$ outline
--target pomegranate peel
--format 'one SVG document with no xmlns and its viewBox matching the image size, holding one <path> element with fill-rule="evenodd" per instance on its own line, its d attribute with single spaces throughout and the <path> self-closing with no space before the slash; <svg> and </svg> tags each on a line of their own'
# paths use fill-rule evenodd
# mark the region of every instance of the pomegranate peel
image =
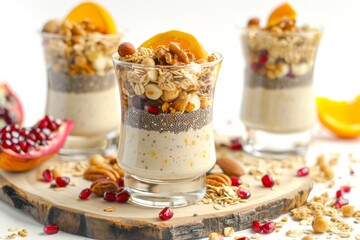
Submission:
<svg viewBox="0 0 360 240">
<path fill-rule="evenodd" d="M 15 172 L 19 172 L 29 170 L 41 164 L 55 155 L 60 149 L 64 144 L 67 137 L 70 133 L 74 125 L 74 122 L 66 120 L 65 119 L 53 133 L 49 136 L 44 145 L 33 146 L 29 148 L 28 152 L 16 152 L 10 148 L 5 148 L 4 146 L 0 146 L 0 168 L 1 168 L 7 171 Z M 40 124 L 40 120 L 38 124 Z"/>
</svg>

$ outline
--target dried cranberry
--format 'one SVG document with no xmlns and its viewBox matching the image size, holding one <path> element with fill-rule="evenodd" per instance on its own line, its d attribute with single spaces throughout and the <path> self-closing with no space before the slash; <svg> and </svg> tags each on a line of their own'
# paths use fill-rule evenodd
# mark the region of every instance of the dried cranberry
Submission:
<svg viewBox="0 0 360 240">
<path fill-rule="evenodd" d="M 242 199 L 246 199 L 250 198 L 251 194 L 250 191 L 246 189 L 241 189 L 241 188 L 237 190 L 237 192 L 238 196 Z"/>
<path fill-rule="evenodd" d="M 232 186 L 240 186 L 242 184 L 242 180 L 239 178 L 235 177 L 231 177 Z"/>
<path fill-rule="evenodd" d="M 106 191 L 103 196 L 104 200 L 111 202 L 114 202 L 116 200 L 117 194 L 115 192 L 107 191 Z"/>
<path fill-rule="evenodd" d="M 169 207 L 165 207 L 159 214 L 159 218 L 163 221 L 167 220 L 173 217 L 173 210 Z"/>
<path fill-rule="evenodd" d="M 129 200 L 131 195 L 130 194 L 128 191 L 124 190 L 123 190 L 119 192 L 116 197 L 116 201 L 120 203 L 125 203 Z"/>
<path fill-rule="evenodd" d="M 268 234 L 272 232 L 276 229 L 276 223 L 271 221 L 266 223 L 262 226 L 263 233 Z"/>
<path fill-rule="evenodd" d="M 342 197 L 341 197 L 337 199 L 334 205 L 335 208 L 340 208 L 345 205 L 348 205 L 349 204 L 349 200 Z"/>
<path fill-rule="evenodd" d="M 42 172 L 43 180 L 45 182 L 51 182 L 53 179 L 53 174 L 51 170 L 47 169 Z"/>
<path fill-rule="evenodd" d="M 300 169 L 297 171 L 297 176 L 301 177 L 308 176 L 309 174 L 309 169 L 308 167 L 304 167 Z"/>
<path fill-rule="evenodd" d="M 83 200 L 86 200 L 92 193 L 91 189 L 87 188 L 86 188 L 82 190 L 79 195 L 79 198 Z"/>
<path fill-rule="evenodd" d="M 55 234 L 59 231 L 59 227 L 55 224 L 50 224 L 52 225 L 48 225 L 44 226 L 43 230 L 44 232 L 45 233 L 49 235 L 54 234 Z"/>
<path fill-rule="evenodd" d="M 274 186 L 275 183 L 273 179 L 270 175 L 264 175 L 261 180 L 264 187 L 270 188 Z"/>
<path fill-rule="evenodd" d="M 68 177 L 58 177 L 55 179 L 57 187 L 66 187 L 70 182 L 70 178 Z"/>
<path fill-rule="evenodd" d="M 262 232 L 263 228 L 262 224 L 258 221 L 253 221 L 252 224 L 252 230 L 257 233 L 258 233 Z"/>
<path fill-rule="evenodd" d="M 351 186 L 345 185 L 343 186 L 341 186 L 340 189 L 341 190 L 346 193 L 349 193 L 351 190 Z"/>
</svg>

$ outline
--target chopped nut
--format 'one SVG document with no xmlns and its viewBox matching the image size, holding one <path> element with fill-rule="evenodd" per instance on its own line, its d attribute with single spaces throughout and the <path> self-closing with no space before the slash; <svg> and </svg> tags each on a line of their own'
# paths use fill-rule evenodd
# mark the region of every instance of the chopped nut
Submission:
<svg viewBox="0 0 360 240">
<path fill-rule="evenodd" d="M 221 205 L 217 204 L 215 204 L 213 205 L 214 209 L 219 210 L 221 209 Z"/>
<path fill-rule="evenodd" d="M 26 229 L 22 229 L 21 231 L 18 231 L 18 235 L 22 237 L 27 237 L 28 235 L 28 233 Z"/>
<path fill-rule="evenodd" d="M 315 217 L 312 223 L 312 226 L 315 233 L 323 233 L 327 231 L 329 227 L 328 220 L 324 217 L 321 215 L 319 215 Z"/>
<path fill-rule="evenodd" d="M 342 206 L 341 209 L 342 213 L 345 217 L 349 217 L 353 216 L 355 211 L 354 210 L 354 206 L 352 205 L 344 205 L 346 206 Z"/>
<path fill-rule="evenodd" d="M 314 239 L 312 235 L 309 234 L 305 236 L 300 240 L 314 240 Z"/>
<path fill-rule="evenodd" d="M 231 227 L 225 227 L 224 230 L 224 235 L 225 237 L 229 237 L 233 236 L 234 232 L 234 229 Z"/>
<path fill-rule="evenodd" d="M 209 240 L 222 240 L 224 239 L 221 233 L 211 232 L 213 233 L 210 233 L 208 237 L 209 237 Z"/>
<path fill-rule="evenodd" d="M 17 234 L 16 233 L 12 233 L 12 234 L 6 236 L 6 239 L 13 239 L 17 237 Z"/>
</svg>

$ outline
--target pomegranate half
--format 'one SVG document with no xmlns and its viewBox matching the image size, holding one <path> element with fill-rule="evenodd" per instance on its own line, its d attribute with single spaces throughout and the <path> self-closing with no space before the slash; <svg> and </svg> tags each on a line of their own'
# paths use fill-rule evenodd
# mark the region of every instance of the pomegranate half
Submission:
<svg viewBox="0 0 360 240">
<path fill-rule="evenodd" d="M 6 83 L 0 83 L 0 128 L 5 126 L 7 125 L 18 124 L 22 125 L 23 116 L 23 112 L 21 103 L 17 96 L 14 94 Z"/>
<path fill-rule="evenodd" d="M 74 122 L 66 120 L 53 119 L 52 117 L 46 116 L 31 128 L 20 128 L 17 124 L 13 125 L 8 125 L 0 130 L 0 168 L 8 171 L 17 172 L 29 170 L 41 164 L 56 154 L 64 144 L 67 137 L 74 126 Z"/>
</svg>

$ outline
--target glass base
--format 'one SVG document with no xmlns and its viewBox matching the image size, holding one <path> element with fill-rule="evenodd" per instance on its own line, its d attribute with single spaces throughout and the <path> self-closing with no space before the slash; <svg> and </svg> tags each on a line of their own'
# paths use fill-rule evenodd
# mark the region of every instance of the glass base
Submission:
<svg viewBox="0 0 360 240">
<path fill-rule="evenodd" d="M 131 199 L 133 203 L 144 206 L 160 208 L 169 207 L 180 207 L 190 205 L 202 199 L 206 194 L 205 174 L 195 178 L 176 180 L 153 180 L 139 177 L 134 175 L 126 174 L 125 177 L 125 185 L 131 194 Z"/>
<path fill-rule="evenodd" d="M 286 158 L 290 156 L 297 156 L 305 154 L 308 148 L 309 144 L 311 140 L 312 130 L 308 130 L 300 132 L 290 133 L 276 133 L 255 129 L 250 128 L 246 128 L 247 133 L 247 137 L 244 141 L 243 146 L 243 150 L 248 153 L 257 157 L 269 158 L 280 159 Z"/>
<path fill-rule="evenodd" d="M 90 156 L 97 154 L 105 154 L 116 153 L 117 149 L 119 136 L 118 131 L 114 131 L 102 136 L 91 137 L 69 136 L 64 146 L 60 149 L 59 154 L 60 159 L 65 160 L 81 160 L 86 159 Z"/>
</svg>

